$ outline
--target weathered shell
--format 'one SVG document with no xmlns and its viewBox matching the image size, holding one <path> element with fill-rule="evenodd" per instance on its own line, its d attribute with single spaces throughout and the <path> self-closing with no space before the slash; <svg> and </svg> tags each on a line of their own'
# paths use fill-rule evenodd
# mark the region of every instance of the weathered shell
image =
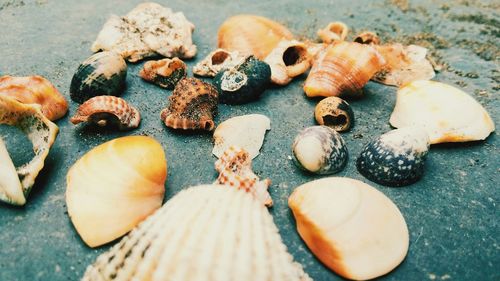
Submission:
<svg viewBox="0 0 500 281">
<path fill-rule="evenodd" d="M 311 58 L 308 52 L 307 47 L 304 43 L 294 40 L 282 40 L 271 52 L 264 60 L 271 68 L 271 81 L 276 84 L 281 85 L 286 85 L 295 77 L 301 75 L 309 69 L 311 65 Z"/>
<path fill-rule="evenodd" d="M 178 82 L 172 94 L 169 98 L 169 106 L 161 111 L 161 119 L 167 127 L 178 129 L 200 129 L 212 131 L 215 127 L 215 122 L 212 120 L 217 113 L 218 95 L 217 89 L 210 84 L 195 78 L 185 78 Z"/>
<path fill-rule="evenodd" d="M 54 86 L 46 79 L 40 76 L 14 77 L 6 75 L 7 76 L 0 77 L 0 95 L 5 95 L 11 97 L 20 102 L 26 104 L 40 104 L 42 112 L 49 120 L 54 121 L 64 116 L 69 108 L 66 100 Z"/>
<path fill-rule="evenodd" d="M 215 77 L 213 82 L 219 92 L 220 96 L 219 98 L 220 102 L 230 104 L 241 104 L 250 102 L 259 98 L 269 84 L 271 76 L 271 70 L 268 64 L 259 60 L 252 56 L 246 58 L 244 62 L 230 69 L 225 69 L 219 72 Z"/>
<path fill-rule="evenodd" d="M 300 235 L 314 255 L 329 268 L 345 278 L 355 280 L 367 280 L 381 276 L 391 271 L 401 263 L 407 254 L 409 243 L 409 233 L 405 220 L 397 206 L 387 197 L 376 189 L 360 181 L 348 178 L 332 177 L 312 181 L 297 187 L 289 198 L 288 203 L 297 222 L 297 229 Z"/>
<path fill-rule="evenodd" d="M 6 202 L 16 205 L 23 205 L 26 203 L 26 199 L 24 195 L 22 186 L 15 167 L 9 154 L 1 137 L 0 138 L 0 200 Z"/>
<path fill-rule="evenodd" d="M 196 75 L 206 77 L 213 77 L 224 68 L 232 68 L 237 65 L 241 64 L 247 57 L 242 55 L 237 51 L 229 51 L 222 49 L 217 49 L 210 53 L 202 60 L 196 64 L 193 68 L 193 73 Z"/>
<path fill-rule="evenodd" d="M 385 61 L 383 58 L 372 46 L 348 42 L 341 42 L 337 44 L 328 46 L 314 63 L 304 86 L 304 91 L 308 97 L 322 96 L 326 97 L 331 96 L 337 96 L 345 98 L 361 96 L 361 90 L 374 74 L 383 68 Z"/>
<path fill-rule="evenodd" d="M 263 143 L 266 131 L 271 129 L 270 120 L 267 116 L 259 114 L 250 114 L 241 116 L 234 117 L 227 120 L 218 125 L 213 135 L 214 141 L 214 146 L 212 153 L 219 158 L 223 155 L 224 152 L 232 146 L 236 146 L 241 148 L 248 152 L 251 158 L 252 159 L 259 155 L 259 151 Z"/>
<path fill-rule="evenodd" d="M 99 256 L 94 264 L 87 268 L 83 281 L 126 280 L 145 280 L 160 281 L 183 280 L 210 281 L 228 281 L 232 280 L 245 281 L 263 280 L 284 281 L 307 281 L 311 280 L 299 264 L 293 261 L 293 257 L 289 254 L 267 209 L 258 201 L 244 191 L 217 185 L 203 185 L 182 190 L 171 199 L 158 211 L 108 251 Z"/>
<path fill-rule="evenodd" d="M 378 45 L 380 42 L 380 40 L 377 34 L 373 32 L 369 31 L 364 31 L 357 35 L 353 41 L 357 43 L 364 44 L 374 45 Z"/>
<path fill-rule="evenodd" d="M 149 61 L 145 63 L 143 69 L 139 72 L 139 76 L 145 80 L 152 83 L 159 85 L 161 87 L 169 89 L 174 89 L 175 85 L 182 79 L 186 77 L 187 73 L 187 67 L 185 63 L 181 60 L 177 58 L 171 59 L 164 59 L 156 61 Z"/>
<path fill-rule="evenodd" d="M 332 43 L 337 42 L 344 41 L 347 36 L 349 30 L 347 26 L 344 23 L 340 22 L 330 22 L 325 28 L 317 30 L 317 35 L 319 36 L 323 43 L 331 44 Z"/>
<path fill-rule="evenodd" d="M 347 102 L 340 98 L 332 96 L 333 97 L 328 97 L 320 101 L 317 105 L 315 109 L 315 118 L 318 124 L 330 127 L 336 131 L 341 132 L 348 131 L 354 124 L 355 119 L 354 114 L 350 106 Z"/>
<path fill-rule="evenodd" d="M 19 196 L 18 184 L 16 182 L 13 187 L 0 186 L 0 200 L 13 205 L 24 205 L 37 176 L 44 166 L 44 162 L 56 138 L 58 131 L 58 127 L 42 114 L 40 105 L 34 104 L 24 104 L 19 102 L 12 98 L 0 94 L 0 124 L 4 124 L 17 127 L 24 133 L 33 144 L 34 158 L 27 163 L 19 167 L 15 168 L 22 188 L 23 198 Z M 11 171 L 10 161 L 6 160 L 0 163 L 0 169 L 6 172 Z M 17 195 L 13 195 L 12 190 L 17 190 Z M 9 184 L 13 184 L 11 175 Z M 5 159 L 5 150 L 2 155 Z"/>
<path fill-rule="evenodd" d="M 101 52 L 93 55 L 80 64 L 72 79 L 70 87 L 70 96 L 73 101 L 80 103 L 82 103 L 91 98 L 97 96 L 105 95 L 120 96 L 125 88 L 126 84 L 127 66 L 125 60 L 118 54 L 111 52 Z"/>
<path fill-rule="evenodd" d="M 129 136 L 119 138 L 109 141 L 94 148 L 88 152 L 71 167 L 67 175 L 66 203 L 68 208 L 68 213 L 74 226 L 85 243 L 91 247 L 102 245 L 124 235 L 161 206 L 165 190 L 164 186 L 167 176 L 167 165 L 165 156 L 162 146 L 152 138 L 144 136 Z"/>
<path fill-rule="evenodd" d="M 124 100 L 118 97 L 110 96 L 97 96 L 88 100 L 79 106 L 75 115 L 70 120 L 74 125 L 84 122 L 92 123 L 102 127 L 109 125 L 117 126 L 119 130 L 128 130 L 138 127 L 141 120 L 139 111 L 134 107 L 130 105 Z"/>
<path fill-rule="evenodd" d="M 287 28 L 280 24 L 264 17 L 252 15 L 237 15 L 226 20 L 220 27 L 218 33 L 218 48 L 222 48 L 231 51 L 237 51 L 244 55 L 253 55 L 259 59 L 263 59 L 284 39 L 289 40 L 293 39 L 293 34 Z"/>
<path fill-rule="evenodd" d="M 450 142 L 462 142 L 480 140 L 484 140 L 495 130 L 495 126 L 487 111 L 473 98 L 464 92 L 456 88 L 443 83 L 432 81 L 414 81 L 404 86 L 398 90 L 396 104 L 390 118 L 390 124 L 397 128 L 412 126 L 420 126 L 428 133 L 431 144 Z"/>
<path fill-rule="evenodd" d="M 334 130 L 329 127 L 323 126 L 313 126 L 304 129 L 297 135 L 292 146 L 293 153 L 295 162 L 297 166 L 313 173 L 320 174 L 331 174 L 339 172 L 347 165 L 348 153 L 347 147 L 342 137 Z"/>
<path fill-rule="evenodd" d="M 268 188 L 271 183 L 271 179 L 260 180 L 258 176 L 252 171 L 252 160 L 248 152 L 240 147 L 230 146 L 220 157 L 220 159 L 215 162 L 215 169 L 220 173 L 214 184 L 226 185 L 237 189 L 241 189 L 251 194 L 255 198 L 263 204 L 269 207 L 273 205 L 272 198 L 268 192 Z"/>
<path fill-rule="evenodd" d="M 411 184 L 419 180 L 422 176 L 424 172 L 424 165 L 430 144 L 428 135 L 424 130 L 418 127 L 404 127 L 404 128 L 393 130 L 368 143 L 361 152 L 357 160 L 356 165 L 358 170 L 362 175 L 371 180 L 380 184 L 390 186 L 402 186 Z"/>
</svg>

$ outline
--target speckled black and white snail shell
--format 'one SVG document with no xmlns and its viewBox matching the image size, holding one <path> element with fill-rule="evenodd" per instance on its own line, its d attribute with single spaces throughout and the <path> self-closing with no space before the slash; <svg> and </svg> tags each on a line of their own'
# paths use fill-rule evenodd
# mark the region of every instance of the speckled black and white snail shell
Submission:
<svg viewBox="0 0 500 281">
<path fill-rule="evenodd" d="M 230 104 L 243 104 L 257 99 L 263 92 L 270 81 L 271 75 L 271 71 L 270 66 L 266 63 L 257 59 L 250 55 L 244 62 L 232 68 L 220 71 L 214 78 L 214 84 L 217 88 L 220 94 L 219 98 L 220 102 Z"/>
<path fill-rule="evenodd" d="M 347 102 L 340 98 L 332 96 L 324 99 L 320 101 L 317 105 L 315 109 L 315 118 L 318 124 L 327 126 L 339 132 L 348 131 L 354 124 L 354 114 L 350 106 Z"/>
<path fill-rule="evenodd" d="M 292 148 L 295 162 L 299 167 L 316 174 L 332 174 L 341 171 L 346 165 L 348 157 L 348 150 L 342 137 L 334 130 L 325 126 L 313 126 L 305 129 L 300 132 L 295 139 Z"/>
<path fill-rule="evenodd" d="M 366 145 L 358 158 L 356 163 L 358 171 L 364 176 L 369 179 L 380 184 L 390 186 L 402 186 L 411 184 L 419 180 L 424 172 L 424 164 L 430 143 L 428 134 L 424 130 L 419 127 L 404 127 L 404 128 L 393 130 L 380 136 Z"/>
<path fill-rule="evenodd" d="M 70 96 L 73 101 L 80 103 L 82 103 L 91 98 L 97 96 L 105 95 L 120 96 L 124 89 L 126 84 L 127 65 L 124 59 L 119 55 L 113 52 L 104 51 L 106 52 L 100 52 L 93 55 L 80 64 L 72 79 L 70 89 Z"/>
</svg>

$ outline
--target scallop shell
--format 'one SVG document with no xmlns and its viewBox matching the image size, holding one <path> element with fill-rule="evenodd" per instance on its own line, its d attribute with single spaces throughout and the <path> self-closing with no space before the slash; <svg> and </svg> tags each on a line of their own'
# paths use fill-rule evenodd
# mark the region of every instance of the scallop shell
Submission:
<svg viewBox="0 0 500 281">
<path fill-rule="evenodd" d="M 349 97 L 357 97 L 361 96 L 361 90 L 374 74 L 383 68 L 385 61 L 373 47 L 356 43 L 342 42 L 337 44 L 327 47 L 314 63 L 304 86 L 304 91 L 308 97 L 322 96 L 326 97 L 330 96 Z"/>
<path fill-rule="evenodd" d="M 237 51 L 244 55 L 253 55 L 259 59 L 263 59 L 284 39 L 289 40 L 293 39 L 293 34 L 287 28 L 280 24 L 264 17 L 253 15 L 237 15 L 226 20 L 220 27 L 218 33 L 218 48 L 222 48 L 231 51 Z"/>
<path fill-rule="evenodd" d="M 315 118 L 318 124 L 330 127 L 336 131 L 341 132 L 348 131 L 354 124 L 354 114 L 349 104 L 345 101 L 340 98 L 332 96 L 324 99 L 320 101 L 317 105 L 315 109 Z"/>
<path fill-rule="evenodd" d="M 195 75 L 207 77 L 213 77 L 224 68 L 232 68 L 237 65 L 241 64 L 247 57 L 240 55 L 238 51 L 232 51 L 232 52 L 222 49 L 217 49 L 209 54 L 202 60 L 196 64 L 193 68 L 193 72 Z"/>
<path fill-rule="evenodd" d="M 310 172 L 318 174 L 332 174 L 340 171 L 347 165 L 348 153 L 347 147 L 342 137 L 334 130 L 329 127 L 323 126 L 313 126 L 304 129 L 297 135 L 292 146 L 292 149 L 296 165 L 301 168 Z"/>
<path fill-rule="evenodd" d="M 462 142 L 480 140 L 484 140 L 495 130 L 495 126 L 487 111 L 473 98 L 464 92 L 456 88 L 443 83 L 431 81 L 414 81 L 404 86 L 398 90 L 396 104 L 393 112 L 390 118 L 390 124 L 397 128 L 412 126 L 420 126 L 428 133 L 431 144 L 450 142 Z"/>
<path fill-rule="evenodd" d="M 127 65 L 123 58 L 118 54 L 111 52 L 101 52 L 93 55 L 80 64 L 72 79 L 70 87 L 70 96 L 73 101 L 80 103 L 82 103 L 91 98 L 96 96 L 105 95 L 120 96 L 126 85 Z"/>
<path fill-rule="evenodd" d="M 418 127 L 406 127 L 394 130 L 384 134 L 366 145 L 361 152 L 356 163 L 358 171 L 364 176 L 369 179 L 380 184 L 390 186 L 402 186 L 411 184 L 419 180 L 422 176 L 424 172 L 424 165 L 429 146 L 429 138 L 426 132 L 422 129 Z"/>
<path fill-rule="evenodd" d="M 378 45 L 380 42 L 380 40 L 377 34 L 373 32 L 369 31 L 364 31 L 357 35 L 353 41 L 357 43 L 364 44 L 374 45 Z"/>
<path fill-rule="evenodd" d="M 336 42 L 344 41 L 347 36 L 349 30 L 346 24 L 345 24 L 341 22 L 331 22 L 324 28 L 317 31 L 317 35 L 319 36 L 323 43 L 330 44 Z"/>
<path fill-rule="evenodd" d="M 248 152 L 251 158 L 252 159 L 259 155 L 259 151 L 263 143 L 266 131 L 271 129 L 271 121 L 267 116 L 259 114 L 250 114 L 241 116 L 234 117 L 227 120 L 218 125 L 213 135 L 214 141 L 214 146 L 212 153 L 219 158 L 223 155 L 224 152 L 232 146 L 236 146 L 241 148 Z"/>
<path fill-rule="evenodd" d="M 289 198 L 288 203 L 296 220 L 299 234 L 316 257 L 328 267 L 343 277 L 355 280 L 367 280 L 381 276 L 389 272 L 399 265 L 406 256 L 409 245 L 409 233 L 405 220 L 397 206 L 387 197 L 376 189 L 360 181 L 348 178 L 331 177 L 312 181 L 297 187 Z"/>
<path fill-rule="evenodd" d="M 119 138 L 109 141 L 94 148 L 88 152 L 71 167 L 67 175 L 66 203 L 71 220 L 84 242 L 91 247 L 99 246 L 111 241 L 125 234 L 161 206 L 165 190 L 164 186 L 167 176 L 167 166 L 164 152 L 160 144 L 152 138 L 143 136 L 130 136 Z"/>
<path fill-rule="evenodd" d="M 111 124 L 117 126 L 119 130 L 126 130 L 133 129 L 138 127 L 141 119 L 139 111 L 134 107 L 130 105 L 124 100 L 120 98 L 112 96 L 97 96 L 88 100 L 79 106 L 75 115 L 70 120 L 74 125 L 84 122 L 93 123 L 103 127 Z"/>
<path fill-rule="evenodd" d="M 139 76 L 145 80 L 152 83 L 159 85 L 161 87 L 169 89 L 174 89 L 175 85 L 182 79 L 186 77 L 187 73 L 187 67 L 185 63 L 181 60 L 177 58 L 171 59 L 164 59 L 156 61 L 149 61 L 145 63 L 143 69 L 139 72 Z"/>
<path fill-rule="evenodd" d="M 69 108 L 66 100 L 54 86 L 46 79 L 40 76 L 14 77 L 6 75 L 7 76 L 0 77 L 0 95 L 9 96 L 22 103 L 29 104 L 40 104 L 42 112 L 49 120 L 54 121 L 64 116 Z"/>
<path fill-rule="evenodd" d="M 259 180 L 257 174 L 256 176 L 252 170 L 252 161 L 248 152 L 242 148 L 231 146 L 221 155 L 220 159 L 215 162 L 215 169 L 220 173 L 214 184 L 219 184 L 243 190 L 249 193 L 263 204 L 269 207 L 272 206 L 273 202 L 271 197 L 267 190 L 271 183 L 271 179 Z"/>
<path fill-rule="evenodd" d="M 18 179 L 22 188 L 23 198 L 21 198 L 17 183 L 12 183 L 12 175 L 3 180 L 9 180 L 9 186 L 4 186 L 0 188 L 0 200 L 13 205 L 24 205 L 37 176 L 44 166 L 44 162 L 56 138 L 58 131 L 58 127 L 42 114 L 40 105 L 34 104 L 24 104 L 4 95 L 0 95 L 0 124 L 4 124 L 17 127 L 24 133 L 33 144 L 34 158 L 27 163 L 21 166 L 16 168 Z M 0 162 L 0 170 L 5 171 L 8 175 L 11 170 L 10 161 L 7 160 Z M 14 195 L 12 190 L 16 190 L 16 195 Z M 5 159 L 5 152 L 4 150 L 3 157 Z"/>
<path fill-rule="evenodd" d="M 212 131 L 216 125 L 213 119 L 217 113 L 218 93 L 214 86 L 195 78 L 183 78 L 176 86 L 172 94 L 169 98 L 169 106 L 161 111 L 161 118 L 166 126 L 176 129 L 202 129 Z"/>
<path fill-rule="evenodd" d="M 263 60 L 271 67 L 271 81 L 276 84 L 281 85 L 286 85 L 295 77 L 304 73 L 311 67 L 311 58 L 308 52 L 307 47 L 304 43 L 294 40 L 282 40 L 272 52 Z"/>
<path fill-rule="evenodd" d="M 311 280 L 298 263 L 294 262 L 283 243 L 271 216 L 262 204 L 243 191 L 216 185 L 204 185 L 189 188 L 181 191 L 171 199 L 159 210 L 107 252 L 98 257 L 95 263 L 87 268 L 83 281 L 112 280 L 158 280 L 167 281 L 171 280 L 222 281 L 236 280 L 241 281 L 266 280 L 281 281 L 306 281 Z"/>
</svg>

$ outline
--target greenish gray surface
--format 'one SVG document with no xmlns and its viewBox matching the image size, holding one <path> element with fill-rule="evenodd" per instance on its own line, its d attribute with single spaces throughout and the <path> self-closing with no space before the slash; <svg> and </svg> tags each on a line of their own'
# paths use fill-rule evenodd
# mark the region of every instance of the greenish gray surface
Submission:
<svg viewBox="0 0 500 281">
<path fill-rule="evenodd" d="M 485 141 L 462 144 L 432 145 L 423 179 L 417 183 L 403 188 L 388 188 L 370 182 L 359 174 L 355 167 L 355 160 L 363 145 L 377 136 L 391 129 L 388 119 L 394 105 L 396 88 L 370 82 L 365 88 L 365 98 L 351 102 L 356 118 L 356 125 L 350 132 L 342 134 L 348 146 L 350 158 L 346 169 L 337 175 L 361 180 L 374 186 L 393 200 L 403 213 L 410 231 L 410 247 L 407 257 L 399 267 L 381 279 L 388 280 L 500 280 L 499 227 L 499 194 L 500 170 L 498 133 L 494 133 Z M 71 101 L 69 114 L 57 122 L 61 131 L 25 207 L 21 208 L 0 204 L 0 280 L 76 280 L 81 277 L 87 265 L 114 243 L 93 250 L 83 244 L 68 218 L 64 195 L 68 168 L 80 157 L 94 146 L 116 137 L 127 135 L 150 135 L 161 142 L 168 158 L 168 178 L 166 186 L 166 201 L 182 189 L 195 184 L 212 182 L 216 178 L 210 133 L 186 133 L 167 129 L 159 119 L 160 110 L 166 106 L 170 92 L 144 82 L 136 75 L 144 62 L 129 64 L 128 87 L 122 97 L 140 109 L 143 118 L 140 128 L 130 132 L 112 132 L 72 126 L 68 117 L 74 113 L 78 105 Z M 204 1 L 187 0 L 157 1 L 183 13 L 196 25 L 194 40 L 198 47 L 198 58 L 187 62 L 190 67 L 216 47 L 216 30 L 228 16 L 241 13 L 251 13 L 266 16 L 285 24 L 299 37 L 315 38 L 315 31 L 334 19 L 343 21 L 356 31 L 368 29 L 378 31 L 383 38 L 415 42 L 432 48 L 435 58 L 448 66 L 434 79 L 463 88 L 484 106 L 498 125 L 499 118 L 498 92 L 500 79 L 499 66 L 500 25 L 498 1 L 343 1 L 249 1 L 241 2 L 220 0 Z M 0 0 L 0 73 L 20 76 L 36 74 L 49 78 L 67 99 L 71 77 L 81 61 L 91 55 L 90 46 L 110 14 L 124 15 L 136 5 L 138 1 L 108 1 Z M 254 169 L 259 176 L 272 178 L 270 192 L 275 203 L 271 211 L 285 243 L 295 258 L 315 280 L 342 280 L 316 260 L 297 234 L 293 217 L 287 205 L 287 198 L 296 186 L 320 177 L 302 173 L 290 160 L 290 146 L 298 130 L 314 124 L 313 110 L 317 101 L 306 98 L 301 88 L 305 77 L 301 77 L 286 87 L 273 87 L 267 90 L 258 102 L 237 106 L 220 105 L 217 123 L 234 116 L 250 113 L 261 113 L 270 117 L 272 123 L 259 156 L 254 160 Z M 0 131 L 16 164 L 29 160 L 29 143 L 17 132 L 3 126 Z"/>
</svg>

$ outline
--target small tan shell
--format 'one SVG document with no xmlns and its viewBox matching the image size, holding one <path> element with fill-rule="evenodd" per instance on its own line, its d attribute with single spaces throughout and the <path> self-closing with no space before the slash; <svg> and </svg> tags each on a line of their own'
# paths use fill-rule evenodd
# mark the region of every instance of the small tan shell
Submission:
<svg viewBox="0 0 500 281">
<path fill-rule="evenodd" d="M 311 59 L 307 47 L 304 43 L 294 40 L 282 40 L 277 46 L 264 60 L 264 62 L 268 63 L 271 68 L 271 81 L 276 84 L 281 85 L 286 85 L 295 77 L 304 73 L 311 67 Z"/>
<path fill-rule="evenodd" d="M 181 60 L 176 57 L 172 59 L 164 59 L 156 61 L 149 61 L 145 63 L 143 69 L 139 72 L 139 76 L 145 80 L 152 83 L 159 85 L 161 87 L 169 89 L 174 89 L 175 85 L 182 79 L 186 77 L 187 73 L 187 67 L 185 63 Z"/>
<path fill-rule="evenodd" d="M 213 77 L 224 68 L 230 69 L 244 62 L 245 60 L 245 56 L 240 55 L 238 51 L 229 51 L 222 49 L 217 49 L 209 54 L 202 60 L 193 67 L 193 73 L 196 75 L 206 77 Z"/>
<path fill-rule="evenodd" d="M 139 111 L 134 107 L 130 105 L 124 100 L 118 97 L 110 96 L 97 96 L 88 100 L 79 106 L 75 115 L 70 120 L 74 125 L 84 122 L 93 123 L 103 127 L 109 125 L 110 123 L 118 126 L 119 130 L 126 130 L 133 129 L 138 127 L 141 119 Z"/>
<path fill-rule="evenodd" d="M 369 31 L 364 31 L 357 35 L 353 41 L 357 43 L 364 44 L 374 45 L 378 45 L 380 42 L 380 40 L 377 34 L 373 32 Z"/>
<path fill-rule="evenodd" d="M 340 98 L 331 96 L 320 101 L 317 105 L 315 109 L 315 118 L 318 124 L 327 126 L 339 132 L 347 131 L 353 126 L 354 122 L 354 114 L 349 104 L 345 101 Z"/>
<path fill-rule="evenodd" d="M 340 22 L 330 22 L 325 28 L 318 30 L 317 34 L 319 36 L 323 43 L 327 43 L 328 44 L 341 41 L 344 41 L 347 36 L 349 30 L 347 26 L 344 23 Z"/>
</svg>

